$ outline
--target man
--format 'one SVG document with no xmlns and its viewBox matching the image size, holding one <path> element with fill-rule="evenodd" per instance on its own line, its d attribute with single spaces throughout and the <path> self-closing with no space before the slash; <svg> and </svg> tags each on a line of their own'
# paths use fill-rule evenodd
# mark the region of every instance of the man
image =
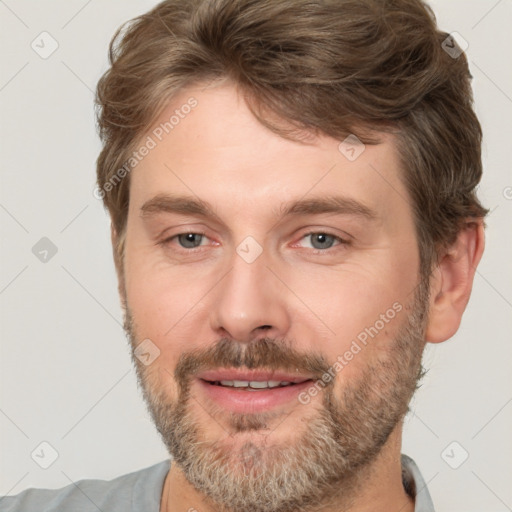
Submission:
<svg viewBox="0 0 512 512">
<path fill-rule="evenodd" d="M 173 460 L 108 482 L 84 481 L 57 491 L 29 490 L 0 504 L 4 510 L 207 511 L 258 512 L 433 511 L 433 505 L 418 467 L 400 451 L 403 418 L 423 372 L 421 358 L 425 344 L 445 341 L 457 331 L 484 247 L 483 220 L 486 213 L 474 193 L 481 176 L 481 129 L 473 111 L 467 62 L 447 33 L 439 32 L 430 9 L 419 0 L 325 0 L 314 2 L 303 0 L 169 0 L 115 34 L 111 49 L 111 67 L 98 84 L 99 127 L 104 146 L 97 163 L 98 190 L 112 218 L 112 240 L 127 333 L 141 387 L 151 415 Z"/>
</svg>

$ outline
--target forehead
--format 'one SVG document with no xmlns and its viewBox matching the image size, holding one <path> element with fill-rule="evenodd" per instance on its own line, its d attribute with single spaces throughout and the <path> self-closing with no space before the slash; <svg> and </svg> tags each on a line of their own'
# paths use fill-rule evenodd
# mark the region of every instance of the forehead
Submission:
<svg viewBox="0 0 512 512">
<path fill-rule="evenodd" d="M 381 216 L 411 212 L 408 195 L 400 178 L 399 161 L 394 141 L 390 135 L 382 134 L 380 145 L 365 145 L 364 150 L 354 161 L 352 153 L 346 153 L 340 140 L 325 136 L 314 137 L 310 135 L 298 141 L 285 139 L 266 128 L 253 116 L 242 96 L 233 85 L 225 84 L 213 87 L 185 89 L 172 99 L 151 128 L 141 139 L 140 145 L 150 148 L 131 172 L 130 210 L 139 210 L 151 199 L 166 193 L 198 199 L 213 205 L 219 213 L 248 212 L 252 207 L 263 218 L 268 213 L 268 218 L 287 208 L 290 202 L 300 199 L 313 199 L 327 195 L 340 195 L 350 201 L 355 201 Z"/>
</svg>

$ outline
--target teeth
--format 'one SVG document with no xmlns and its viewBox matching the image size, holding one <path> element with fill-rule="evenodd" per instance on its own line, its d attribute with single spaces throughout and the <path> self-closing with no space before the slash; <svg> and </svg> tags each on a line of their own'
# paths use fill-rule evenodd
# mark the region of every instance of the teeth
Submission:
<svg viewBox="0 0 512 512">
<path fill-rule="evenodd" d="M 269 387 L 268 383 L 266 382 L 251 381 L 249 384 L 250 387 L 253 388 L 257 389 L 261 389 Z"/>
<path fill-rule="evenodd" d="M 291 385 L 292 383 L 288 381 L 251 381 L 227 380 L 223 380 L 219 382 L 223 386 L 239 388 L 245 388 L 262 389 L 279 387 Z"/>
</svg>

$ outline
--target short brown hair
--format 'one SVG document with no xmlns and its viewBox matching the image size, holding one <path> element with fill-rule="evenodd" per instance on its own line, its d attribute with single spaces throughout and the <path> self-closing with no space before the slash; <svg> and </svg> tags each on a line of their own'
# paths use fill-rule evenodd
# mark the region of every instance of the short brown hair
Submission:
<svg viewBox="0 0 512 512">
<path fill-rule="evenodd" d="M 97 184 L 119 239 L 114 251 L 117 262 L 122 261 L 129 199 L 129 173 L 115 186 L 105 187 L 125 164 L 140 139 L 173 95 L 186 86 L 226 78 L 234 81 L 245 93 L 250 109 L 264 125 L 285 137 L 293 137 L 292 132 L 270 121 L 270 117 L 287 121 L 285 125 L 341 139 L 352 133 L 372 144 L 371 132 L 391 131 L 396 135 L 403 168 L 402 178 L 409 192 L 415 217 L 422 273 L 426 275 L 434 264 L 439 250 L 451 244 L 468 220 L 485 217 L 487 210 L 479 203 L 475 190 L 481 178 L 481 127 L 472 107 L 471 79 L 465 54 L 455 55 L 445 51 L 448 34 L 439 30 L 432 10 L 420 0 L 166 0 L 147 13 L 128 22 L 117 31 L 110 44 L 110 68 L 99 81 L 97 89 L 98 124 L 103 147 L 97 162 Z"/>
</svg>

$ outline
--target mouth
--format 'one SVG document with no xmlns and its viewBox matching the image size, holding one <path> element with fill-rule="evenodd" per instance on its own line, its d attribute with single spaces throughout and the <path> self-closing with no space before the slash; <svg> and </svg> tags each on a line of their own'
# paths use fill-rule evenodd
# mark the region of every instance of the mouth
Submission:
<svg viewBox="0 0 512 512">
<path fill-rule="evenodd" d="M 256 371 L 224 370 L 205 372 L 198 375 L 196 380 L 202 392 L 207 398 L 228 411 L 242 413 L 253 413 L 262 412 L 297 401 L 298 394 L 311 386 L 315 380 L 311 375 L 296 375 L 280 372 Z"/>
<path fill-rule="evenodd" d="M 214 385 L 248 391 L 258 391 L 264 389 L 273 389 L 279 387 L 284 387 L 293 386 L 298 383 L 287 381 L 276 381 L 272 380 L 268 381 L 253 381 L 231 380 L 223 380 L 221 381 L 204 381 Z"/>
</svg>

